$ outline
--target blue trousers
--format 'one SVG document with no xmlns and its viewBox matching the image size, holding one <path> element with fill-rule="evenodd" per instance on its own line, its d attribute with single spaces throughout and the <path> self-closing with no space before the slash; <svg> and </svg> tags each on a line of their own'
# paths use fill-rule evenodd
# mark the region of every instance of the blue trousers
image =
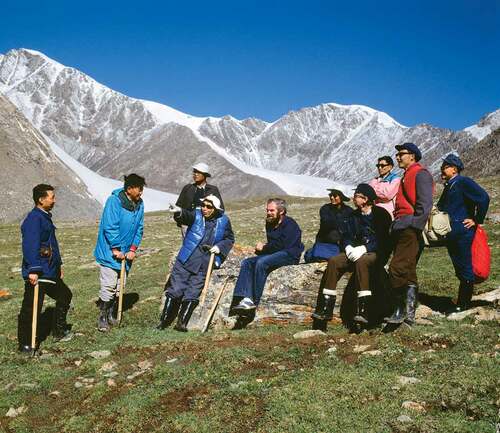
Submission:
<svg viewBox="0 0 500 433">
<path fill-rule="evenodd" d="M 186 301 L 198 300 L 204 284 L 207 272 L 207 266 L 205 265 L 200 267 L 199 272 L 194 273 L 189 271 L 179 260 L 176 260 L 170 276 L 170 284 L 166 290 L 169 296 L 176 299 L 182 299 Z"/>
<path fill-rule="evenodd" d="M 298 264 L 299 259 L 293 258 L 290 254 L 285 251 L 281 251 L 271 254 L 256 256 L 245 259 L 242 261 L 239 275 L 236 284 L 233 295 L 234 296 L 251 298 L 257 306 L 260 301 L 268 275 L 273 271 L 283 266 Z"/>
<path fill-rule="evenodd" d="M 474 235 L 474 229 L 465 229 L 462 227 L 456 227 L 456 229 L 452 223 L 452 232 L 448 233 L 446 245 L 455 270 L 455 274 L 460 281 L 474 281 L 474 276 L 472 266 L 472 257 L 471 248 Z"/>
</svg>

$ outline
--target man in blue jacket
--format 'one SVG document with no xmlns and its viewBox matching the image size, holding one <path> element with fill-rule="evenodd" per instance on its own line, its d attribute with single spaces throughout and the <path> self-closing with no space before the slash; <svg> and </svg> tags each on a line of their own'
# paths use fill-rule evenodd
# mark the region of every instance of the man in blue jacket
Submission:
<svg viewBox="0 0 500 433">
<path fill-rule="evenodd" d="M 441 176 L 445 183 L 445 187 L 437 205 L 440 210 L 448 213 L 450 219 L 451 231 L 446 238 L 446 245 L 455 270 L 456 275 L 460 282 L 457 304 L 446 313 L 453 313 L 469 309 L 473 291 L 474 281 L 471 248 L 476 226 L 483 223 L 489 206 L 489 196 L 478 184 L 468 177 L 459 174 L 465 168 L 458 155 L 450 154 L 443 159 L 441 170 Z"/>
<path fill-rule="evenodd" d="M 258 242 L 255 248 L 256 257 L 251 257 L 242 261 L 240 271 L 234 291 L 232 312 L 239 315 L 247 315 L 254 312 L 260 301 L 268 275 L 273 271 L 283 266 L 298 264 L 304 246 L 301 241 L 301 230 L 293 218 L 287 216 L 287 206 L 285 200 L 278 198 L 272 198 L 267 201 L 266 214 L 266 227 L 267 243 Z"/>
<path fill-rule="evenodd" d="M 35 348 L 31 348 L 31 328 L 34 294 L 34 287 L 39 284 L 38 309 L 38 315 L 41 311 L 45 293 L 56 301 L 52 331 L 54 339 L 59 340 L 69 335 L 69 331 L 66 320 L 72 297 L 72 293 L 62 279 L 62 262 L 58 244 L 55 233 L 56 228 L 52 221 L 50 212 L 55 204 L 56 200 L 54 189 L 51 185 L 39 184 L 33 188 L 33 198 L 35 205 L 33 209 L 26 217 L 21 225 L 23 258 L 22 263 L 22 275 L 25 282 L 24 290 L 24 296 L 18 319 L 18 334 L 19 350 L 23 353 L 31 353 Z"/>
<path fill-rule="evenodd" d="M 98 320 L 98 330 L 104 332 L 108 331 L 111 325 L 116 324 L 116 300 L 119 293 L 119 284 L 122 259 L 126 261 L 126 269 L 127 275 L 136 256 L 136 251 L 142 239 L 144 224 L 144 205 L 141 197 L 146 183 L 144 178 L 136 174 L 125 175 L 124 187 L 115 190 L 107 200 L 101 218 L 96 246 L 94 252 L 95 258 L 100 268 L 100 283 L 99 302 L 100 312 Z"/>
<path fill-rule="evenodd" d="M 214 266 L 218 268 L 226 258 L 234 243 L 234 236 L 229 218 L 225 214 L 219 198 L 214 195 L 209 195 L 201 199 L 201 208 L 191 209 L 173 209 L 175 221 L 188 227 L 180 250 L 178 254 L 166 287 L 164 306 L 157 329 L 165 329 L 177 318 L 177 322 L 174 329 L 183 332 L 187 332 L 187 326 L 193 312 L 199 302 L 199 298 L 207 273 L 211 253 L 215 254 Z"/>
</svg>

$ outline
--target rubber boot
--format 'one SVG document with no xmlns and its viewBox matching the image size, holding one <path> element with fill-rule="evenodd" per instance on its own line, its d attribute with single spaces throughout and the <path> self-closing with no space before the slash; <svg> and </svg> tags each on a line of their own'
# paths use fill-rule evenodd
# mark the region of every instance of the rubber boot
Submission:
<svg viewBox="0 0 500 433">
<path fill-rule="evenodd" d="M 69 328 L 66 320 L 68 311 L 69 311 L 69 306 L 58 306 L 56 302 L 56 305 L 53 316 L 52 331 L 53 340 L 57 341 L 69 337 L 71 334 L 70 328 Z"/>
<path fill-rule="evenodd" d="M 394 295 L 395 307 L 393 314 L 389 317 L 384 318 L 385 322 L 393 324 L 402 324 L 406 316 L 406 288 L 400 288 L 396 290 Z"/>
<path fill-rule="evenodd" d="M 324 320 L 328 321 L 332 319 L 333 315 L 333 311 L 335 306 L 336 300 L 336 290 L 329 290 L 325 289 L 322 293 L 319 293 L 315 310 L 312 316 L 313 319 Z"/>
<path fill-rule="evenodd" d="M 357 313 L 354 317 L 353 320 L 358 323 L 364 324 L 368 324 L 369 320 L 368 319 L 368 306 L 371 300 L 371 291 L 364 290 L 361 292 L 370 292 L 368 293 L 364 293 L 358 292 L 357 305 Z M 362 296 L 359 295 L 362 294 Z"/>
<path fill-rule="evenodd" d="M 107 302 L 100 299 L 99 298 L 99 303 L 100 313 L 98 319 L 97 327 L 98 331 L 102 332 L 106 332 L 109 331 L 110 327 L 108 320 L 108 311 L 110 304 L 112 301 Z"/>
<path fill-rule="evenodd" d="M 459 311 L 464 311 L 470 308 L 471 304 L 472 297 L 474 285 L 472 281 L 465 280 L 467 281 L 461 281 L 459 288 L 458 300 L 457 301 L 457 307 L 461 310 Z"/>
<path fill-rule="evenodd" d="M 194 310 L 197 306 L 199 302 L 198 300 L 189 300 L 187 301 L 183 301 L 181 305 L 180 311 L 178 315 L 177 322 L 174 328 L 175 330 L 183 332 L 188 332 L 187 326 L 192 314 Z"/>
<path fill-rule="evenodd" d="M 108 323 L 111 327 L 119 324 L 117 316 L 118 312 L 118 299 L 119 298 L 115 297 L 110 301 L 108 308 L 107 309 L 107 317 Z"/>
<path fill-rule="evenodd" d="M 413 326 L 415 322 L 415 315 L 417 306 L 418 288 L 416 285 L 410 284 L 407 288 L 406 314 L 406 318 L 404 320 L 405 323 L 410 326 Z"/>
<path fill-rule="evenodd" d="M 173 298 L 166 293 L 164 306 L 160 317 L 160 321 L 156 328 L 159 330 L 162 330 L 171 325 L 177 316 L 181 302 L 181 298 Z"/>
<path fill-rule="evenodd" d="M 22 322 L 22 318 L 20 314 L 18 316 L 18 351 L 24 354 L 29 355 L 33 353 L 35 348 L 31 347 L 31 328 L 27 327 L 25 323 Z"/>
</svg>

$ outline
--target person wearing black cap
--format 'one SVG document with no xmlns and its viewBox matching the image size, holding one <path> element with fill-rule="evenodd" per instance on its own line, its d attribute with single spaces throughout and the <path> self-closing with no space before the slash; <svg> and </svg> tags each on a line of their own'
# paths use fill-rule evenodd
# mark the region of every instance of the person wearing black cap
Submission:
<svg viewBox="0 0 500 433">
<path fill-rule="evenodd" d="M 322 206 L 319 211 L 320 219 L 320 226 L 314 246 L 304 253 L 304 259 L 306 263 L 325 261 L 341 252 L 341 242 L 346 223 L 353 209 L 344 203 L 351 200 L 338 189 L 328 189 L 329 193 L 330 202 Z"/>
<path fill-rule="evenodd" d="M 421 152 L 414 143 L 405 143 L 395 146 L 397 150 L 396 157 L 399 167 L 405 171 L 396 197 L 394 219 L 391 229 L 394 245 L 393 255 L 389 267 L 389 276 L 394 298 L 395 306 L 393 314 L 385 319 L 387 323 L 400 324 L 404 322 L 410 326 L 414 324 L 417 298 L 417 281 L 416 267 L 418 258 L 423 248 L 422 231 L 429 217 L 432 207 L 432 198 L 434 185 L 432 177 L 428 170 L 419 163 L 422 157 Z"/>
<path fill-rule="evenodd" d="M 326 329 L 327 322 L 332 318 L 337 294 L 336 287 L 339 280 L 345 272 L 354 272 L 354 282 L 357 293 L 357 313 L 353 320 L 363 325 L 368 323 L 368 311 L 372 293 L 370 285 L 371 277 L 381 275 L 391 252 L 391 246 L 389 232 L 392 219 L 388 212 L 384 209 L 373 205 L 377 197 L 373 188 L 367 184 L 358 184 L 354 194 L 353 201 L 356 207 L 348 219 L 343 240 L 345 252 L 329 259 L 328 264 L 320 285 L 315 311 L 312 315 L 313 319 L 313 329 Z"/>
<path fill-rule="evenodd" d="M 444 190 L 437 204 L 438 209 L 448 213 L 452 230 L 446 237 L 446 245 L 455 270 L 456 275 L 460 282 L 457 303 L 447 313 L 459 312 L 469 308 L 472 296 L 474 284 L 474 276 L 472 266 L 471 246 L 477 224 L 483 224 L 489 205 L 489 197 L 485 190 L 471 179 L 460 174 L 464 167 L 463 163 L 457 155 L 449 154 L 443 160 L 441 167 L 441 177 L 445 182 Z"/>
</svg>

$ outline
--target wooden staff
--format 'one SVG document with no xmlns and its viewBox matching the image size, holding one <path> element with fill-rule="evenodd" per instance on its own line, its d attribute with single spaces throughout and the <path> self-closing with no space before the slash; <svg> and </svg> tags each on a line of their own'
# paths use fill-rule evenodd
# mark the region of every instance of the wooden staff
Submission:
<svg viewBox="0 0 500 433">
<path fill-rule="evenodd" d="M 229 277 L 227 277 L 217 295 L 215 299 L 215 301 L 208 315 L 205 323 L 202 329 L 202 333 L 204 333 L 208 330 L 210 323 L 219 303 L 229 279 Z"/>
<path fill-rule="evenodd" d="M 121 323 L 122 316 L 123 302 L 123 296 L 125 288 L 125 283 L 126 263 L 126 259 L 123 259 L 121 264 L 120 279 L 120 287 L 118 305 L 117 320 L 119 326 Z"/>
<path fill-rule="evenodd" d="M 34 287 L 33 311 L 32 314 L 32 329 L 31 340 L 32 356 L 34 356 L 36 351 L 36 343 L 37 329 L 38 309 L 39 287 L 39 283 L 37 282 Z"/>
<path fill-rule="evenodd" d="M 216 254 L 212 252 L 210 256 L 207 272 L 203 289 L 201 294 L 200 305 L 204 305 L 209 284 L 213 266 L 214 259 Z"/>
</svg>

